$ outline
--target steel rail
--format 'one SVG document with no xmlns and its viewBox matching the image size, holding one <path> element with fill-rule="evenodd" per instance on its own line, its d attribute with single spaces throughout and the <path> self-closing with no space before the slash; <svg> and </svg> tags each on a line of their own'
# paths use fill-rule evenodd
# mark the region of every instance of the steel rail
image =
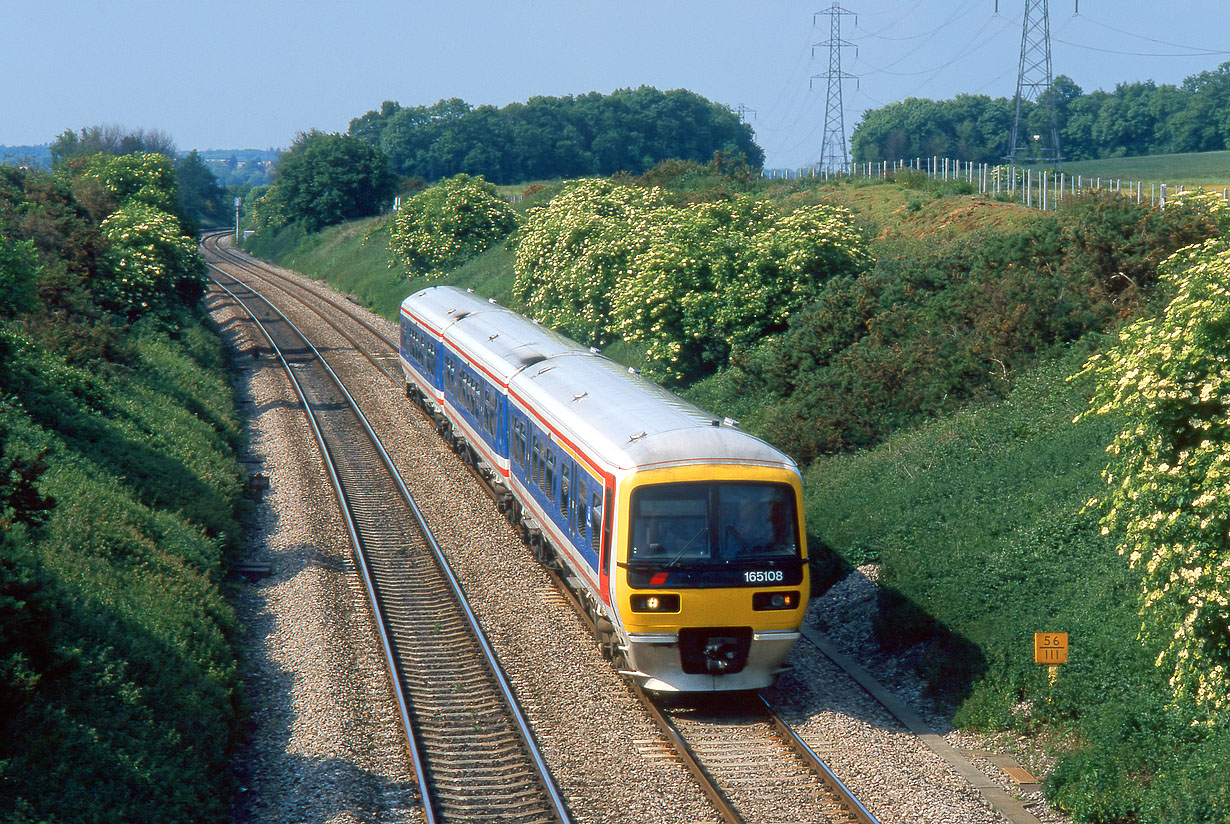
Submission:
<svg viewBox="0 0 1230 824">
<path fill-rule="evenodd" d="M 793 749 L 803 757 L 826 785 L 849 807 L 851 813 L 862 824 L 879 824 L 878 820 L 857 798 L 823 760 L 818 755 L 777 712 L 763 695 L 756 695 L 763 704 L 775 729 L 789 742 Z"/>
<path fill-rule="evenodd" d="M 388 346 L 395 355 L 400 351 L 398 342 L 390 339 L 382 332 L 341 302 L 318 290 L 296 282 L 292 279 L 278 273 L 269 266 L 253 260 L 220 243 L 220 238 L 230 233 L 229 232 L 207 234 L 202 237 L 202 246 L 212 251 L 226 264 L 240 268 L 254 275 L 308 308 L 353 343 L 353 339 L 315 306 L 292 294 L 292 288 L 307 293 L 337 310 L 365 329 L 368 333 Z M 383 374 L 389 375 L 378 364 Z M 389 376 L 396 382 L 396 376 Z"/>
<path fill-rule="evenodd" d="M 731 800 L 705 768 L 693 750 L 675 727 L 651 698 L 638 685 L 630 685 L 632 690 L 653 721 L 667 738 L 669 744 L 689 772 L 696 780 L 704 794 L 714 806 L 720 818 L 727 824 L 747 824 Z"/>
</svg>

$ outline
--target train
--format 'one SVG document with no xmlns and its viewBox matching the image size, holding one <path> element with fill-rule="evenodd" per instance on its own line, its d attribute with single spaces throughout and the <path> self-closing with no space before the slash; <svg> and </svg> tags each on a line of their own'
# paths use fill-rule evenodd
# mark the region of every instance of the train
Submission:
<svg viewBox="0 0 1230 824">
<path fill-rule="evenodd" d="M 800 471 L 792 458 L 739 428 L 734 420 L 717 418 L 599 353 L 468 290 L 433 285 L 406 297 L 400 309 L 400 360 L 408 395 L 432 417 L 441 435 L 487 480 L 499 505 L 540 561 L 557 570 L 590 615 L 598 645 L 622 674 L 657 694 L 756 690 L 771 685 L 799 636 L 810 590 Z"/>
</svg>

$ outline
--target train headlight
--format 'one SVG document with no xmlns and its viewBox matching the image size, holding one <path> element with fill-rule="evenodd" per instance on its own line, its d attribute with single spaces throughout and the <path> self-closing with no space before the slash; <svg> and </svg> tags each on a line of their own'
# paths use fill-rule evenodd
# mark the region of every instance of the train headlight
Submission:
<svg viewBox="0 0 1230 824">
<path fill-rule="evenodd" d="M 680 596 L 676 594 L 637 594 L 631 596 L 631 610 L 636 613 L 676 613 L 680 611 Z"/>
<path fill-rule="evenodd" d="M 800 593 L 796 591 L 786 592 L 762 592 L 753 594 L 753 610 L 786 610 L 798 608 L 800 601 Z"/>
</svg>

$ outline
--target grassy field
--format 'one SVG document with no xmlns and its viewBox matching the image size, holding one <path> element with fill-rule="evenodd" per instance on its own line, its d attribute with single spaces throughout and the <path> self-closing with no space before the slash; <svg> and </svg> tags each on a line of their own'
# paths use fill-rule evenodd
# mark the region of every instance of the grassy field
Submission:
<svg viewBox="0 0 1230 824">
<path fill-rule="evenodd" d="M 1152 183 L 1189 186 L 1201 186 L 1219 191 L 1230 186 L 1230 151 L 1130 157 L 1070 162 L 1064 161 L 1063 170 L 1067 175 L 1079 175 L 1089 178 L 1102 178 L 1105 186 L 1109 180 L 1122 180 L 1126 189 L 1127 181 L 1142 182 L 1147 186 Z"/>
</svg>

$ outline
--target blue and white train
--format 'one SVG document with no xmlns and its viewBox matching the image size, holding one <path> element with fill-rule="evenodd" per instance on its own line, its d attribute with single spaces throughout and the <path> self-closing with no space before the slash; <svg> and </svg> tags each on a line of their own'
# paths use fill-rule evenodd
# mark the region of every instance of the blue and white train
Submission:
<svg viewBox="0 0 1230 824">
<path fill-rule="evenodd" d="M 425 408 L 445 437 L 491 481 L 500 503 L 544 563 L 558 567 L 593 617 L 602 649 L 624 673 L 654 692 L 748 690 L 769 686 L 798 638 L 808 598 L 809 580 L 799 470 L 788 456 L 590 350 L 490 301 L 451 287 L 430 287 L 408 297 L 401 306 L 401 360 L 408 394 Z"/>
</svg>

